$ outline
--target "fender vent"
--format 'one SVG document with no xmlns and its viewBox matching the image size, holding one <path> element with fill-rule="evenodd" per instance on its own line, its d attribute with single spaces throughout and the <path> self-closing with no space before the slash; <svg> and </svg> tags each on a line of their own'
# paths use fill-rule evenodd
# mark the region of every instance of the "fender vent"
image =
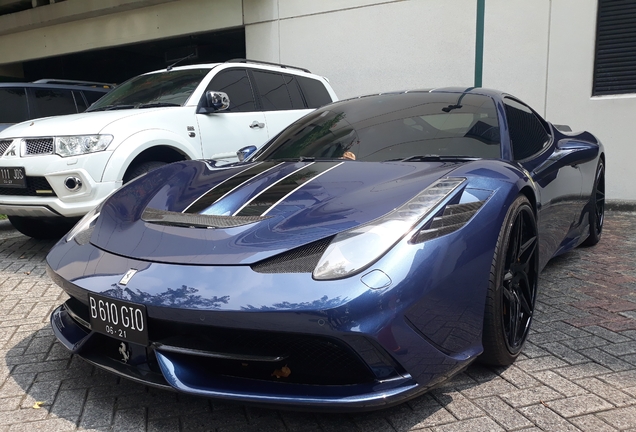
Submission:
<svg viewBox="0 0 636 432">
<path fill-rule="evenodd" d="M 447 205 L 442 215 L 434 218 L 428 227 L 418 232 L 411 241 L 414 243 L 419 243 L 439 237 L 453 232 L 459 229 L 465 225 L 481 207 L 486 200 L 461 204 Z"/>
<path fill-rule="evenodd" d="M 252 265 L 252 270 L 259 273 L 312 273 L 322 255 L 333 238 L 333 236 L 306 245 L 264 260 Z"/>
</svg>

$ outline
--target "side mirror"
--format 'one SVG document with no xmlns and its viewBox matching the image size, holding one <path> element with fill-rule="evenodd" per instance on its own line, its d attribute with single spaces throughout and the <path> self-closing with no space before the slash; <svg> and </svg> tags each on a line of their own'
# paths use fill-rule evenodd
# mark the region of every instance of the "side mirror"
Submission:
<svg viewBox="0 0 636 432">
<path fill-rule="evenodd" d="M 236 152 L 239 162 L 241 162 L 245 160 L 250 156 L 257 150 L 256 146 L 250 145 L 252 146 L 247 146 L 240 149 Z"/>
<path fill-rule="evenodd" d="M 205 106 L 201 106 L 197 112 L 200 114 L 204 114 L 227 110 L 230 105 L 230 100 L 227 94 L 223 92 L 207 91 L 205 94 Z"/>
</svg>

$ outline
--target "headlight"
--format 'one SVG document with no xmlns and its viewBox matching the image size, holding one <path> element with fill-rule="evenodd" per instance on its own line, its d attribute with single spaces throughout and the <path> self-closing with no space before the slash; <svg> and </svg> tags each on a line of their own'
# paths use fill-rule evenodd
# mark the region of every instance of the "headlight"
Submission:
<svg viewBox="0 0 636 432">
<path fill-rule="evenodd" d="M 66 242 L 68 242 L 82 233 L 94 227 L 99 216 L 102 208 L 102 203 L 95 208 L 86 214 L 71 230 L 66 237 Z M 85 244 L 83 243 L 78 241 L 79 244 Z"/>
<path fill-rule="evenodd" d="M 346 277 L 362 270 L 377 260 L 410 231 L 426 216 L 465 182 L 466 178 L 448 178 L 435 182 L 408 202 L 391 212 L 373 221 L 350 230 L 337 234 L 321 257 L 313 273 L 313 277 L 318 280 L 326 280 Z"/>
<path fill-rule="evenodd" d="M 55 148 L 57 154 L 63 157 L 75 156 L 100 151 L 105 150 L 113 139 L 113 135 L 87 135 L 83 136 L 73 136 L 55 137 Z"/>
</svg>

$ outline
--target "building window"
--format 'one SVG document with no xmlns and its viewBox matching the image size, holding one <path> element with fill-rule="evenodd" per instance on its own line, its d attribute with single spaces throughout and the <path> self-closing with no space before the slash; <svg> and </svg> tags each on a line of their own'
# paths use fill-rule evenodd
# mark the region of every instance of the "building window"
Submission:
<svg viewBox="0 0 636 432">
<path fill-rule="evenodd" d="M 636 2 L 632 0 L 598 0 L 598 7 L 593 95 L 602 95 L 636 93 Z"/>
</svg>

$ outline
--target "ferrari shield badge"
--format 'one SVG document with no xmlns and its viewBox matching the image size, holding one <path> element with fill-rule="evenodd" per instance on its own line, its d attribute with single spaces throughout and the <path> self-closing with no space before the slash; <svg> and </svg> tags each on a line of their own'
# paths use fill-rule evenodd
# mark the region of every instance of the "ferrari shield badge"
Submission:
<svg viewBox="0 0 636 432">
<path fill-rule="evenodd" d="M 136 273 L 138 271 L 135 269 L 130 269 L 130 270 L 126 272 L 119 282 L 120 285 L 127 285 L 127 284 Z"/>
</svg>

